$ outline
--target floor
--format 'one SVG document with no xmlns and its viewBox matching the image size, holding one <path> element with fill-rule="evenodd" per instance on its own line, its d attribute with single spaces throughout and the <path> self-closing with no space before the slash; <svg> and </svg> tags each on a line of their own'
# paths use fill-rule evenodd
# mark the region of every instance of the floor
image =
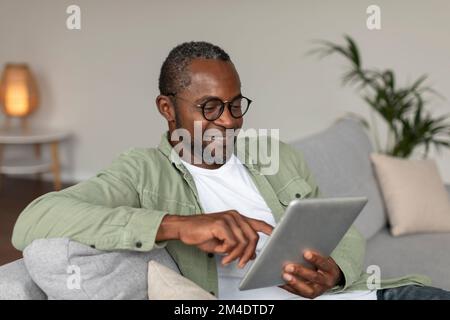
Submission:
<svg viewBox="0 0 450 320">
<path fill-rule="evenodd" d="M 45 182 L 37 180 L 1 176 L 0 187 L 0 265 L 13 261 L 22 257 L 21 252 L 15 249 L 11 243 L 11 238 L 14 225 L 21 211 L 33 200 L 43 194 L 53 191 L 53 184 L 49 182 Z M 66 187 L 69 185 L 65 185 L 62 187 Z"/>
</svg>

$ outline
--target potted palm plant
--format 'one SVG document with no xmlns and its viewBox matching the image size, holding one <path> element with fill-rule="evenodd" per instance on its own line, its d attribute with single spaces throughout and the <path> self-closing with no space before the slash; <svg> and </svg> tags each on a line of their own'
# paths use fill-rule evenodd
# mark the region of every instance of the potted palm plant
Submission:
<svg viewBox="0 0 450 320">
<path fill-rule="evenodd" d="M 370 122 L 373 128 L 374 139 L 377 151 L 393 156 L 404 158 L 408 158 L 417 147 L 424 147 L 424 157 L 427 157 L 431 145 L 439 151 L 440 147 L 450 147 L 450 130 L 449 115 L 439 116 L 434 116 L 424 108 L 428 102 L 424 96 L 429 95 L 440 96 L 437 92 L 425 85 L 426 75 L 420 77 L 410 85 L 402 87 L 397 85 L 394 72 L 390 69 L 379 71 L 375 69 L 367 69 L 363 68 L 359 50 L 354 40 L 349 36 L 345 36 L 345 44 L 341 45 L 326 41 L 319 41 L 317 47 L 310 52 L 321 57 L 337 54 L 347 59 L 350 65 L 347 71 L 342 77 L 343 85 L 352 85 L 356 87 L 364 100 L 370 107 L 373 112 L 377 113 L 386 123 L 388 130 L 386 146 L 381 148 L 376 127 L 376 121 L 372 116 Z"/>
</svg>

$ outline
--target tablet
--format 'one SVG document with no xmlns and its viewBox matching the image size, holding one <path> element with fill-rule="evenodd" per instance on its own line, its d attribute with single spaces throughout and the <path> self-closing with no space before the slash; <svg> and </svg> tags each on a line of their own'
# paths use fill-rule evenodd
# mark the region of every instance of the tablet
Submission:
<svg viewBox="0 0 450 320">
<path fill-rule="evenodd" d="M 283 266 L 289 262 L 310 265 L 303 257 L 304 250 L 313 249 L 325 256 L 329 256 L 349 229 L 361 211 L 368 201 L 366 197 L 343 197 L 339 198 L 330 198 L 298 199 L 292 201 L 288 206 L 285 213 L 268 238 L 259 254 L 247 271 L 239 285 L 239 290 L 246 290 L 281 285 L 286 283 L 282 278 Z"/>
</svg>

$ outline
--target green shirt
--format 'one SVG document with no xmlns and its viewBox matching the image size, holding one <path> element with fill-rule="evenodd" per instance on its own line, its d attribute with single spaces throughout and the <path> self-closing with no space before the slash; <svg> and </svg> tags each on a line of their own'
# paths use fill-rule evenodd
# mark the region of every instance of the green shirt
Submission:
<svg viewBox="0 0 450 320">
<path fill-rule="evenodd" d="M 101 171 L 93 178 L 58 192 L 51 192 L 36 199 L 27 206 L 18 218 L 13 234 L 12 242 L 17 249 L 22 250 L 35 239 L 66 237 L 88 245 L 92 245 L 101 250 L 124 250 L 147 251 L 157 248 L 165 247 L 177 264 L 182 274 L 209 292 L 218 293 L 218 279 L 215 259 L 210 257 L 195 246 L 189 246 L 176 239 L 159 243 L 154 241 L 162 219 L 166 214 L 191 215 L 203 213 L 192 176 L 179 160 L 178 156 L 173 152 L 166 132 L 162 137 L 158 148 L 133 148 L 123 153 L 106 169 Z M 290 201 L 297 198 L 311 198 L 320 196 L 319 189 L 300 152 L 289 145 L 280 141 L 279 146 L 279 169 L 275 174 L 265 175 L 261 173 L 263 164 L 267 163 L 263 153 L 254 154 L 253 148 L 247 148 L 242 152 L 233 151 L 246 168 L 278 223 Z M 333 292 L 348 290 L 367 290 L 366 283 L 368 276 L 363 270 L 365 247 L 365 240 L 355 228 L 352 226 L 331 255 L 344 274 L 345 282 L 343 286 L 333 288 Z M 424 277 L 413 275 L 396 279 L 381 281 L 381 288 L 401 286 L 408 284 L 428 284 L 429 280 Z"/>
</svg>

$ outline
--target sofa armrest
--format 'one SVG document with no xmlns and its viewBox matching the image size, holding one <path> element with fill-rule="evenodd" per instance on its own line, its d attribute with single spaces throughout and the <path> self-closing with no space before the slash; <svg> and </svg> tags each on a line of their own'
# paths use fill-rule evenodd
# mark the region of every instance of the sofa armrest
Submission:
<svg viewBox="0 0 450 320">
<path fill-rule="evenodd" d="M 47 299 L 45 294 L 34 282 L 31 278 L 25 266 L 23 259 L 20 259 L 0 267 L 0 300 L 42 300 Z"/>
</svg>

